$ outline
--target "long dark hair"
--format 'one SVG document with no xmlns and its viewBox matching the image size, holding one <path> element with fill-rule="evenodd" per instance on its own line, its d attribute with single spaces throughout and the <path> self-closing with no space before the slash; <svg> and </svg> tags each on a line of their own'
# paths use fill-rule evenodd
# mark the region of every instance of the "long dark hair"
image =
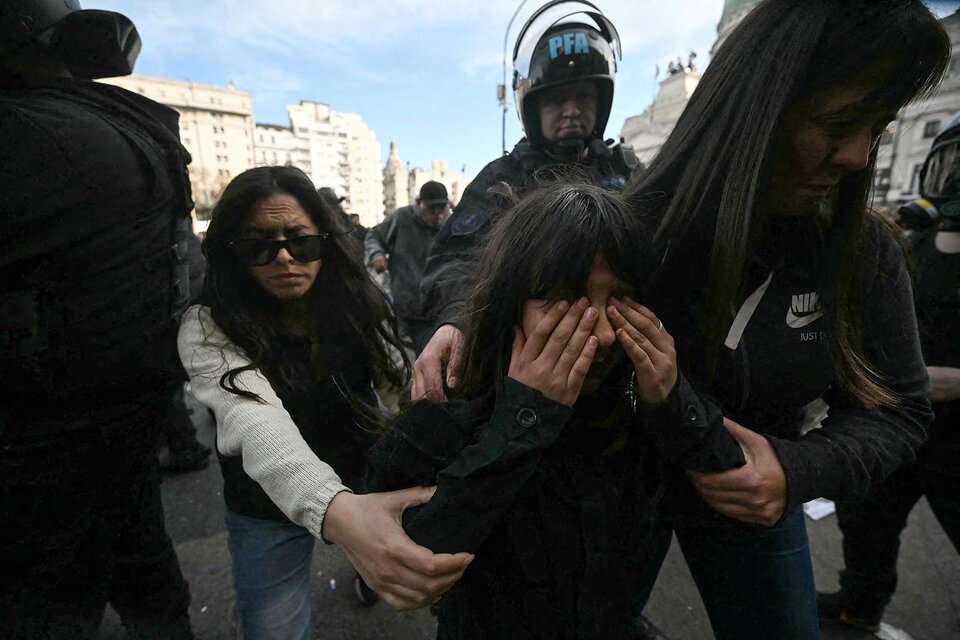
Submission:
<svg viewBox="0 0 960 640">
<path fill-rule="evenodd" d="M 541 186 L 528 194 L 495 222 L 482 247 L 475 285 L 467 302 L 468 318 L 461 381 L 456 390 L 456 396 L 467 398 L 501 389 L 508 370 L 515 327 L 521 323 L 523 305 L 527 300 L 561 295 L 566 299 L 575 299 L 586 294 L 586 285 L 597 254 L 602 253 L 614 275 L 635 286 L 639 296 L 656 263 L 644 221 L 631 212 L 621 195 L 572 176 L 564 176 L 558 181 Z M 509 187 L 500 184 L 501 195 L 510 196 Z"/>
<path fill-rule="evenodd" d="M 918 0 L 766 0 L 753 9 L 718 50 L 673 131 L 644 174 L 634 177 L 627 190 L 629 196 L 665 191 L 654 240 L 664 257 L 663 273 L 676 269 L 709 270 L 707 294 L 703 303 L 699 342 L 693 350 L 707 382 L 712 379 L 724 325 L 716 319 L 727 318 L 741 284 L 748 253 L 761 242 L 775 159 L 792 107 L 815 94 L 853 80 L 872 68 L 883 70 L 884 83 L 868 99 L 874 107 L 896 111 L 915 97 L 933 91 L 943 74 L 950 55 L 950 40 L 929 10 Z M 827 263 L 821 295 L 831 322 L 831 356 L 839 384 L 867 407 L 896 403 L 896 397 L 879 382 L 872 366 L 865 360 L 861 338 L 861 254 L 869 208 L 867 199 L 876 159 L 875 148 L 866 167 L 840 181 L 835 209 L 818 222 L 827 232 Z M 708 265 L 694 257 L 710 255 Z"/>
<path fill-rule="evenodd" d="M 235 384 L 236 376 L 243 371 L 259 369 L 279 393 L 292 389 L 293 382 L 277 348 L 286 332 L 281 301 L 264 291 L 230 249 L 228 243 L 238 238 L 241 225 L 264 199 L 276 194 L 287 194 L 296 199 L 313 221 L 319 232 L 330 234 L 323 252 L 321 269 L 309 293 L 308 308 L 319 329 L 313 340 L 312 358 L 319 374 L 326 375 L 330 364 L 325 356 L 346 344 L 359 346 L 366 353 L 350 354 L 357 359 L 367 358 L 373 367 L 373 374 L 399 388 L 403 386 L 408 378 L 409 364 L 392 359 L 387 344 L 403 353 L 387 300 L 372 282 L 357 256 L 347 229 L 321 197 L 308 177 L 299 169 L 287 166 L 256 167 L 240 174 L 231 181 L 213 210 L 210 225 L 202 244 L 207 263 L 204 285 L 198 302 L 210 308 L 212 318 L 229 339 L 245 351 L 252 364 L 226 372 L 219 382 L 224 389 L 245 397 L 258 398 Z"/>
</svg>

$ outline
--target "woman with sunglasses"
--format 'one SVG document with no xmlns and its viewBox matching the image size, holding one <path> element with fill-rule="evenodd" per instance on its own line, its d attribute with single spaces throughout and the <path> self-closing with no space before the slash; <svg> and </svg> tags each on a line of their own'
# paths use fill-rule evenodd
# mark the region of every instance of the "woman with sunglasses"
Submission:
<svg viewBox="0 0 960 640">
<path fill-rule="evenodd" d="M 354 495 L 350 488 L 360 488 L 365 452 L 375 437 L 377 399 L 372 385 L 375 378 L 402 387 L 409 369 L 391 360 L 391 348 L 402 348 L 386 301 L 369 279 L 334 213 L 321 199 L 307 175 L 293 167 L 261 167 L 241 173 L 226 188 L 214 211 L 203 246 L 208 266 L 199 304 L 190 308 L 181 322 L 178 347 L 194 395 L 214 411 L 226 509 L 226 520 L 242 635 L 247 640 L 308 638 L 310 629 L 309 568 L 315 537 L 338 544 L 368 584 L 397 609 L 422 607 L 434 600 L 459 578 L 471 555 L 434 554 L 410 541 L 399 526 L 400 513 L 408 506 L 428 501 L 432 491 L 423 487 L 393 493 Z"/>
</svg>

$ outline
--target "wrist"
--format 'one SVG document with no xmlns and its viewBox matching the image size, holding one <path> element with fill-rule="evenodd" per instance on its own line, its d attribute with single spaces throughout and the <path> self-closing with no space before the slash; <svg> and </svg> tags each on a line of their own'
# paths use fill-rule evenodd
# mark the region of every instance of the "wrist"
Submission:
<svg viewBox="0 0 960 640">
<path fill-rule="evenodd" d="M 321 535 L 324 540 L 338 545 L 344 536 L 344 532 L 355 508 L 357 496 L 345 489 L 336 494 L 331 500 L 326 508 L 321 526 Z"/>
</svg>

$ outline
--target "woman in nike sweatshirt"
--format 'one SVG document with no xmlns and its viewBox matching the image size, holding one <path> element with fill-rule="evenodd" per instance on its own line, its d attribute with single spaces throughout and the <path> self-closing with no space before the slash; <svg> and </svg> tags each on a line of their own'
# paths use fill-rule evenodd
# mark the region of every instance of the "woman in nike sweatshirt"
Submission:
<svg viewBox="0 0 960 640">
<path fill-rule="evenodd" d="M 627 188 L 638 210 L 656 221 L 655 241 L 663 257 L 652 302 L 677 340 L 677 349 L 694 385 L 721 407 L 727 428 L 741 445 L 747 462 L 742 468 L 718 474 L 690 473 L 676 467 L 664 508 L 672 522 L 718 638 L 819 638 L 812 572 L 801 505 L 814 498 L 854 499 L 913 456 L 933 415 L 925 398 L 926 376 L 919 348 L 908 274 L 899 243 L 867 206 L 880 137 L 903 104 L 936 86 L 949 58 L 949 39 L 921 0 L 763 0 L 721 45 L 678 123 L 648 170 Z M 821 427 L 801 434 L 804 406 L 821 396 L 830 407 Z"/>
</svg>

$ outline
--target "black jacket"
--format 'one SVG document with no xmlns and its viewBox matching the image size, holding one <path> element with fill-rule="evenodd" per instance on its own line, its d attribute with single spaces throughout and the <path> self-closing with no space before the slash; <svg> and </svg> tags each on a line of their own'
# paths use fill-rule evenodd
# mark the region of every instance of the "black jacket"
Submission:
<svg viewBox="0 0 960 640">
<path fill-rule="evenodd" d="M 570 168 L 583 172 L 587 177 L 612 188 L 622 188 L 632 171 L 638 164 L 631 148 L 594 141 L 586 160 L 576 163 L 562 163 L 522 139 L 509 154 L 490 162 L 467 187 L 462 198 L 435 238 L 426 262 L 420 292 L 424 318 L 435 327 L 447 323 L 458 324 L 461 310 L 472 280 L 474 252 L 490 223 L 506 205 L 488 189 L 502 182 L 507 184 L 519 195 L 550 179 L 553 171 Z"/>
<path fill-rule="evenodd" d="M 100 411 L 156 392 L 183 374 L 176 353 L 177 318 L 189 299 L 189 267 L 186 242 L 192 205 L 186 167 L 189 156 L 179 143 L 176 111 L 114 86 L 81 80 L 29 78 L 0 73 L 0 380 L 0 432 L 6 417 L 22 436 L 33 430 L 55 433 L 80 427 L 76 419 L 87 411 Z"/>
<path fill-rule="evenodd" d="M 927 376 L 920 350 L 909 275 L 899 245 L 875 220 L 867 223 L 862 258 L 862 338 L 865 356 L 877 370 L 884 385 L 903 399 L 899 405 L 868 412 L 837 385 L 830 359 L 827 316 L 816 294 L 825 279 L 834 276 L 824 246 L 810 219 L 774 221 L 768 246 L 751 256 L 741 290 L 729 317 L 717 320 L 728 330 L 747 299 L 770 279 L 739 340 L 721 346 L 713 382 L 696 372 L 690 347 L 697 340 L 706 290 L 700 254 L 687 253 L 668 261 L 669 268 L 660 278 L 653 307 L 677 341 L 679 360 L 694 382 L 730 418 L 770 439 L 787 478 L 787 511 L 820 496 L 836 500 L 856 500 L 900 465 L 913 460 L 933 416 L 926 398 Z M 717 522 L 733 523 L 705 507 L 679 470 L 673 474 L 673 488 L 684 497 L 669 501 L 681 523 L 698 517 Z M 821 428 L 800 435 L 801 411 L 808 402 L 822 396 L 831 409 Z"/>
<path fill-rule="evenodd" d="M 574 410 L 546 399 L 540 393 L 508 378 L 501 399 L 489 397 L 437 405 L 421 400 L 370 450 L 368 488 L 377 491 L 397 489 L 417 484 L 438 484 L 430 503 L 406 513 L 404 527 L 413 540 L 437 552 L 475 551 L 476 558 L 460 581 L 442 600 L 438 638 L 476 639 L 525 638 L 632 638 L 632 623 L 641 604 L 633 599 L 657 578 L 645 572 L 644 550 L 650 548 L 655 518 L 653 504 L 659 480 L 654 443 L 673 460 L 704 471 L 717 471 L 742 464 L 742 455 L 719 423 L 719 412 L 701 402 L 682 378 L 663 406 L 631 412 L 623 398 L 623 385 L 610 382 L 594 395 L 579 400 Z M 610 375 L 613 380 L 627 380 L 623 373 Z"/>
</svg>

